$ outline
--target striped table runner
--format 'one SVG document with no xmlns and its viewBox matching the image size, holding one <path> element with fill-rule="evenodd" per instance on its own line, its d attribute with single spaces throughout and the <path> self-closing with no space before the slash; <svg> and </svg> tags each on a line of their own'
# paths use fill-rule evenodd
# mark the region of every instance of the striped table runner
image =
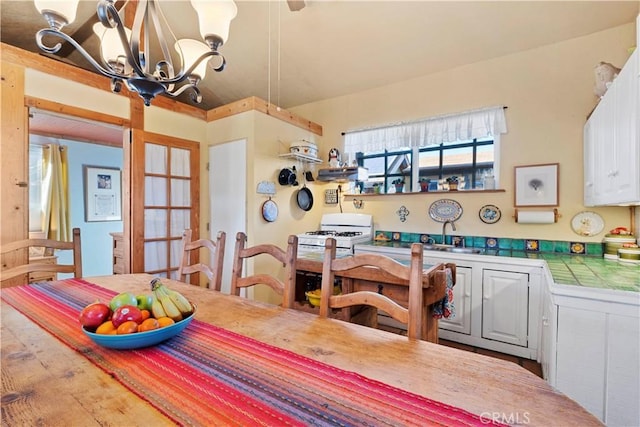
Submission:
<svg viewBox="0 0 640 427">
<path fill-rule="evenodd" d="M 114 350 L 97 346 L 81 330 L 78 320 L 80 309 L 97 299 L 108 302 L 114 292 L 79 279 L 69 279 L 2 289 L 1 298 L 68 346 L 79 352 L 130 390 L 180 425 L 367 425 L 372 426 L 487 425 L 490 421 L 455 407 L 426 398 L 252 339 L 195 319 L 180 335 L 154 347 L 135 350 Z"/>
</svg>

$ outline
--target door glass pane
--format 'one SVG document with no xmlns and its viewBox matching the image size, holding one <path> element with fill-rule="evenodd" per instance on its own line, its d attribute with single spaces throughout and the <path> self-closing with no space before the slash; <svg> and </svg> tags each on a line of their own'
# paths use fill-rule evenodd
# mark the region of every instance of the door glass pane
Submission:
<svg viewBox="0 0 640 427">
<path fill-rule="evenodd" d="M 144 246 L 145 248 L 145 271 L 152 271 L 156 270 L 167 269 L 167 241 L 161 241 L 159 242 L 145 242 Z"/>
<path fill-rule="evenodd" d="M 182 240 L 171 240 L 170 243 L 170 268 L 178 268 L 182 256 L 183 250 Z"/>
<path fill-rule="evenodd" d="M 145 148 L 145 173 L 167 174 L 167 147 L 159 145 L 154 144 L 146 143 Z"/>
<path fill-rule="evenodd" d="M 190 185 L 191 181 L 183 179 L 171 179 L 171 205 L 175 207 L 176 206 L 190 206 L 191 202 L 190 195 Z"/>
<path fill-rule="evenodd" d="M 175 176 L 190 177 L 190 151 L 185 149 L 175 148 L 171 148 L 171 175 Z"/>
<path fill-rule="evenodd" d="M 145 226 L 144 231 L 144 235 L 146 239 L 151 239 L 163 237 L 166 237 L 167 229 L 167 211 L 162 209 L 145 209 L 144 218 L 144 222 Z"/>
<path fill-rule="evenodd" d="M 167 206 L 167 179 L 165 178 L 145 176 L 145 206 Z"/>
<path fill-rule="evenodd" d="M 170 231 L 171 237 L 180 237 L 186 228 L 191 228 L 190 220 L 191 210 L 189 209 L 171 209 L 171 229 Z"/>
</svg>

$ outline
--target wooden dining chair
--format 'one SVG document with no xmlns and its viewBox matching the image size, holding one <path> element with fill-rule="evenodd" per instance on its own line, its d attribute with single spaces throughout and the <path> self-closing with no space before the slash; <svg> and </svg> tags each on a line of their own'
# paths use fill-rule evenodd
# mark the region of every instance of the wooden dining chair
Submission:
<svg viewBox="0 0 640 427">
<path fill-rule="evenodd" d="M 75 278 L 82 277 L 81 235 L 79 227 L 72 230 L 72 242 L 67 242 L 48 239 L 26 239 L 9 243 L 0 247 L 0 254 L 2 257 L 2 269 L 0 272 L 0 281 L 4 284 L 11 279 L 30 274 L 43 272 L 52 273 L 73 273 Z M 44 254 L 54 254 L 54 250 L 69 250 L 73 251 L 73 264 L 62 264 L 58 262 L 58 258 L 52 258 L 53 262 L 48 263 L 42 262 L 33 263 L 29 262 L 29 248 L 44 248 Z M 7 260 L 11 257 L 17 257 L 18 260 L 24 259 L 26 263 L 21 264 L 4 269 L 4 266 L 8 264 Z M 28 277 L 22 282 L 15 280 L 7 285 L 16 285 L 28 282 Z"/>
<path fill-rule="evenodd" d="M 234 256 L 231 289 L 230 293 L 233 295 L 240 295 L 240 289 L 245 288 L 259 284 L 264 284 L 268 286 L 283 297 L 282 307 L 292 308 L 295 298 L 295 288 L 296 270 L 297 250 L 298 240 L 296 235 L 289 235 L 286 251 L 276 245 L 270 244 L 262 244 L 251 247 L 246 247 L 247 235 L 242 232 L 237 232 Z M 245 260 L 261 254 L 265 254 L 271 256 L 283 264 L 284 268 L 284 280 L 268 274 L 260 273 L 243 277 L 243 265 Z"/>
<path fill-rule="evenodd" d="M 204 273 L 209 280 L 209 288 L 221 291 L 222 270 L 223 268 L 226 234 L 224 231 L 218 231 L 215 242 L 209 239 L 204 238 L 192 241 L 192 229 L 185 229 L 182 236 L 183 251 L 178 271 L 178 277 L 180 281 L 186 282 L 187 275 L 190 275 L 190 284 L 199 284 L 199 279 L 198 275 L 193 273 Z M 213 258 L 213 264 L 210 266 L 199 261 L 199 251 L 203 248 L 208 249 L 210 257 Z"/>
<path fill-rule="evenodd" d="M 423 246 L 419 243 L 412 243 L 410 265 L 406 266 L 385 255 L 379 254 L 359 254 L 342 258 L 336 260 L 336 241 L 332 238 L 327 238 L 325 244 L 325 251 L 323 265 L 320 308 L 320 317 L 328 317 L 330 309 L 335 309 L 361 305 L 374 307 L 387 313 L 396 320 L 407 325 L 409 339 L 420 340 L 422 331 L 423 277 Z M 365 277 L 373 277 L 377 274 L 387 274 L 408 282 L 409 286 L 408 309 L 387 296 L 371 291 L 359 291 L 338 295 L 333 295 L 334 281 L 336 273 L 356 270 L 360 269 Z"/>
</svg>

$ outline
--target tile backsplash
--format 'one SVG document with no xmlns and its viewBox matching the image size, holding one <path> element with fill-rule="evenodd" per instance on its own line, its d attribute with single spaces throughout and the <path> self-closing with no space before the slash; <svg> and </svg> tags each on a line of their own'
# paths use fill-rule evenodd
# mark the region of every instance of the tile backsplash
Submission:
<svg viewBox="0 0 640 427">
<path fill-rule="evenodd" d="M 539 240 L 540 239 L 523 239 L 503 238 L 492 236 L 473 236 L 447 235 L 443 243 L 441 234 L 430 234 L 377 230 L 374 234 L 376 240 L 398 241 L 410 243 L 414 242 L 444 244 L 451 244 L 457 246 L 461 246 L 478 248 L 533 252 L 572 254 L 581 254 L 602 257 L 604 252 L 603 247 L 603 243 L 598 243 L 567 241 Z"/>
</svg>

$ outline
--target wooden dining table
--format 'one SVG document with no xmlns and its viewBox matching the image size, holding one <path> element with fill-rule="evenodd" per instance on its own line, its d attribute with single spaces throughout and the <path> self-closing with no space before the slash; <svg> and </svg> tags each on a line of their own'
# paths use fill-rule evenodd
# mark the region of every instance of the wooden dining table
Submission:
<svg viewBox="0 0 640 427">
<path fill-rule="evenodd" d="M 602 425 L 597 419 L 574 401 L 551 387 L 543 380 L 515 363 L 422 341 L 412 341 L 403 336 L 335 319 L 325 318 L 297 310 L 283 308 L 163 278 L 165 285 L 180 292 L 197 305 L 196 320 L 227 330 L 331 366 L 476 414 L 482 420 L 536 426 Z M 2 370 L 2 424 L 7 426 L 56 425 L 64 426 L 119 425 L 159 426 L 176 424 L 152 405 L 92 363 L 81 352 L 75 351 L 3 300 L 1 308 L 2 329 L 1 344 Z M 132 274 L 84 278 L 88 282 L 112 291 L 140 293 L 147 291 L 152 275 Z"/>
</svg>

